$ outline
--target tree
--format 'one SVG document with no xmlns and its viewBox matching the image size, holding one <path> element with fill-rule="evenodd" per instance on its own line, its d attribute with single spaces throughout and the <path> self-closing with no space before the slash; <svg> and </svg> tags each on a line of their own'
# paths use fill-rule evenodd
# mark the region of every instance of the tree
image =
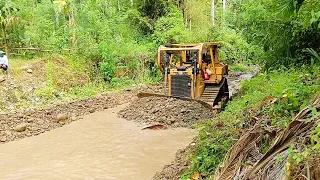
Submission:
<svg viewBox="0 0 320 180">
<path fill-rule="evenodd" d="M 212 0 L 211 7 L 211 18 L 212 24 L 214 27 L 215 23 L 215 0 Z"/>
<path fill-rule="evenodd" d="M 74 15 L 74 2 L 71 0 L 56 0 L 52 3 L 55 5 L 56 19 L 56 26 L 59 26 L 59 14 L 63 15 L 63 16 L 67 17 L 68 21 L 68 24 L 69 32 L 71 32 L 71 36 L 69 40 L 69 47 L 72 49 L 74 46 L 76 39 L 76 35 L 74 31 L 75 27 L 76 27 Z"/>
<path fill-rule="evenodd" d="M 13 12 L 16 11 L 16 10 L 13 5 L 11 1 L 6 1 L 4 5 L 1 7 L 0 12 L 0 22 L 2 34 L 2 39 L 4 39 L 4 43 L 6 54 L 9 54 L 8 42 L 8 38 L 7 29 L 11 26 L 18 21 L 18 18 L 12 15 Z"/>
</svg>

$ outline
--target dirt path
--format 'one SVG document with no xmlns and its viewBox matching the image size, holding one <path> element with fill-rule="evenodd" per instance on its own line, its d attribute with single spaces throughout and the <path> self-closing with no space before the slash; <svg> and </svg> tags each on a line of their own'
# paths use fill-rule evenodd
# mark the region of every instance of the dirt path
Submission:
<svg viewBox="0 0 320 180">
<path fill-rule="evenodd" d="M 0 179 L 4 180 L 27 179 L 89 179 L 131 179 L 148 180 L 166 164 L 168 164 L 174 157 L 177 150 L 186 146 L 190 143 L 193 137 L 193 130 L 187 129 L 173 129 L 155 131 L 153 130 L 141 130 L 143 126 L 137 126 L 137 124 L 117 117 L 116 113 L 122 106 L 115 109 L 111 109 L 86 115 L 82 120 L 37 136 L 5 144 L 0 146 L 0 164 L 1 168 L 0 175 Z"/>
</svg>

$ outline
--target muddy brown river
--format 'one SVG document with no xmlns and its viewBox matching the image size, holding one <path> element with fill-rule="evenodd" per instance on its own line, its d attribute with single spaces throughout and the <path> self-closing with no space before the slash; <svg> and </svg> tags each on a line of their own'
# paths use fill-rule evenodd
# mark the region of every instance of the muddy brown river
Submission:
<svg viewBox="0 0 320 180">
<path fill-rule="evenodd" d="M 19 179 L 28 180 L 44 179 L 48 180 L 59 179 L 84 179 L 89 180 L 93 179 L 118 180 L 148 180 L 165 165 L 173 161 L 177 150 L 186 147 L 197 133 L 189 129 L 145 130 L 140 130 L 145 126 L 118 118 L 116 113 L 125 106 L 119 106 L 119 107 L 100 112 L 95 113 L 85 116 L 84 119 L 77 121 L 58 129 L 36 136 L 4 144 L 0 146 L 0 180 L 15 180 Z"/>
</svg>

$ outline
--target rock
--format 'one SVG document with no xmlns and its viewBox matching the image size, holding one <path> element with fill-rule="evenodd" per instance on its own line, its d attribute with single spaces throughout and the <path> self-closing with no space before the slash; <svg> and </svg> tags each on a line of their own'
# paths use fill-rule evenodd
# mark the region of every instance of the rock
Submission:
<svg viewBox="0 0 320 180">
<path fill-rule="evenodd" d="M 27 72 L 31 74 L 33 72 L 32 69 L 27 69 Z"/>
<path fill-rule="evenodd" d="M 19 118 L 23 118 L 24 117 L 23 113 L 20 113 L 16 116 Z"/>
<path fill-rule="evenodd" d="M 29 137 L 33 135 L 29 132 L 25 132 L 27 133 L 25 134 L 28 138 Z"/>
<path fill-rule="evenodd" d="M 28 124 L 29 123 L 31 123 L 35 120 L 31 118 L 32 119 L 27 119 Z"/>
<path fill-rule="evenodd" d="M 60 122 L 68 120 L 69 116 L 68 118 L 68 115 L 64 114 L 58 114 L 56 118 L 57 121 Z"/>
<path fill-rule="evenodd" d="M 26 123 L 22 123 L 20 124 L 14 128 L 15 131 L 20 132 L 25 131 L 27 126 L 27 124 Z"/>
<path fill-rule="evenodd" d="M 6 142 L 7 140 L 6 136 L 3 136 L 0 140 L 2 142 Z"/>
<path fill-rule="evenodd" d="M 46 124 L 42 126 L 42 129 L 48 130 L 49 129 L 49 125 Z"/>
<path fill-rule="evenodd" d="M 28 88 L 27 92 L 30 93 L 36 88 L 32 86 Z"/>
<path fill-rule="evenodd" d="M 31 130 L 32 131 L 36 132 L 39 128 L 37 127 L 32 127 Z"/>
<path fill-rule="evenodd" d="M 40 121 L 39 119 L 36 123 L 39 125 L 45 124 L 44 123 L 44 121 L 40 119 Z"/>
<path fill-rule="evenodd" d="M 94 113 L 95 111 L 95 109 L 90 109 L 89 111 L 90 113 Z"/>
<path fill-rule="evenodd" d="M 11 136 L 13 134 L 9 131 L 5 131 L 6 136 Z"/>
</svg>

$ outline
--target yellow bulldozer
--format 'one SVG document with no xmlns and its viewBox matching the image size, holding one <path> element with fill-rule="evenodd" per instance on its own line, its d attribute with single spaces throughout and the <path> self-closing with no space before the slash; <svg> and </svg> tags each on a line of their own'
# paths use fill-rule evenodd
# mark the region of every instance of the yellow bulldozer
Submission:
<svg viewBox="0 0 320 180">
<path fill-rule="evenodd" d="M 219 43 L 215 42 L 209 42 L 207 43 L 181 44 L 169 44 L 160 46 L 158 52 L 158 65 L 160 69 L 164 74 L 164 90 L 163 95 L 156 94 L 140 93 L 138 97 L 155 96 L 166 96 L 189 100 L 196 101 L 213 110 L 220 110 L 225 107 L 226 104 L 229 99 L 229 93 L 227 80 L 225 76 L 228 74 L 228 66 L 219 61 Z"/>
</svg>

